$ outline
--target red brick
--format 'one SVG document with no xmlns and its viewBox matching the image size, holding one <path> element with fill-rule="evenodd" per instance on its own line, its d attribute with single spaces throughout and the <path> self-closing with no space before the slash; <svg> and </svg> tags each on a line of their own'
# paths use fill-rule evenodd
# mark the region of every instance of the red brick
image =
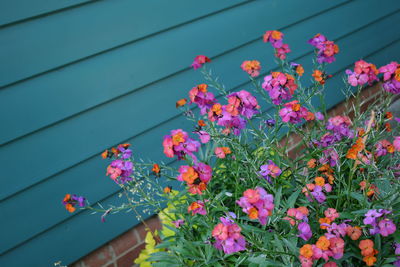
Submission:
<svg viewBox="0 0 400 267">
<path fill-rule="evenodd" d="M 134 262 L 134 261 L 139 255 L 142 250 L 143 249 L 145 248 L 145 244 L 144 243 L 135 248 L 131 251 L 117 259 L 117 267 L 129 267 L 133 266 Z"/>
<path fill-rule="evenodd" d="M 113 248 L 116 255 L 117 256 L 128 250 L 132 248 L 138 244 L 138 241 L 135 234 L 133 229 L 131 229 L 110 242 L 110 244 Z"/>
<path fill-rule="evenodd" d="M 113 256 L 108 245 L 106 245 L 96 250 L 83 258 L 82 262 L 83 261 L 86 267 L 96 267 L 101 266 L 105 264 L 113 259 Z"/>
</svg>

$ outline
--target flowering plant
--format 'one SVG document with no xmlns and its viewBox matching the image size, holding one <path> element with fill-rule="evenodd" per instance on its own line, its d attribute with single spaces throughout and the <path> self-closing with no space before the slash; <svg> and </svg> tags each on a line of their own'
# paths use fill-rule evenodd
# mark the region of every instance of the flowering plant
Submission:
<svg viewBox="0 0 400 267">
<path fill-rule="evenodd" d="M 388 108 L 395 96 L 400 94 L 400 64 L 393 62 L 378 69 L 375 65 L 361 60 L 356 62 L 353 70 L 347 70 L 343 92 L 346 98 L 354 97 L 355 103 L 349 110 L 353 117 L 345 115 L 329 116 L 325 108 L 325 84 L 331 76 L 325 72 L 326 66 L 334 61 L 339 47 L 320 33 L 308 41 L 316 49 L 312 79 L 308 86 L 302 85 L 303 65 L 287 61 L 286 55 L 291 51 L 288 44 L 283 43 L 283 32 L 267 31 L 263 37 L 264 42 L 270 42 L 281 70 L 265 74 L 261 81 L 257 78 L 261 73 L 261 63 L 256 60 L 246 60 L 240 66 L 250 79 L 254 91 L 227 92 L 207 68 L 211 59 L 202 55 L 195 58 L 192 68 L 201 70 L 206 82 L 195 86 L 188 93 L 189 100 L 181 99 L 176 104 L 187 118 L 196 124 L 190 134 L 182 129 L 175 129 L 165 135 L 162 144 L 166 157 L 178 159 L 178 169 L 165 164 L 136 160 L 127 143 L 103 152 L 102 157 L 112 159 L 106 174 L 121 187 L 129 203 L 107 208 L 87 206 L 91 210 L 102 213 L 103 222 L 107 214 L 130 208 L 141 218 L 141 212 L 156 212 L 168 219 L 164 226 L 170 233 L 152 233 L 159 244 L 141 260 L 156 266 L 306 266 L 394 266 L 400 266 L 400 236 L 399 227 L 400 193 L 400 136 L 395 136 L 400 118 L 394 119 Z M 364 107 L 359 101 L 363 87 L 381 81 L 382 91 L 374 103 Z M 67 195 L 63 202 L 72 213 L 76 204 L 83 206 L 84 197 Z M 296 154 L 290 153 L 288 144 L 291 136 L 300 136 Z M 199 117 L 195 116 L 190 105 L 200 108 Z M 274 109 L 266 111 L 266 104 Z M 163 210 L 168 204 L 168 213 Z M 219 101 L 216 96 L 223 96 Z"/>
</svg>

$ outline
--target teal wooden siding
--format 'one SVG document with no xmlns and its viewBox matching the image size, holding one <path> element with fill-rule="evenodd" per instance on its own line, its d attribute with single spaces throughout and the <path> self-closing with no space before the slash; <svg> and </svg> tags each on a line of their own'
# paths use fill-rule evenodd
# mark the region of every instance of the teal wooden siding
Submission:
<svg viewBox="0 0 400 267">
<path fill-rule="evenodd" d="M 133 214 L 120 214 L 109 217 L 106 223 L 101 223 L 98 215 L 89 215 L 87 211 L 70 214 L 63 209 L 61 199 L 67 193 L 83 194 L 93 203 L 100 201 L 105 204 L 119 201 L 116 184 L 105 176 L 106 163 L 98 156 L 104 149 L 122 142 L 132 142 L 134 152 L 142 157 L 174 164 L 162 154 L 162 137 L 172 129 L 193 127 L 175 109 L 175 101 L 186 96 L 189 89 L 202 81 L 200 73 L 188 68 L 195 55 L 204 54 L 212 58 L 211 66 L 230 91 L 251 87 L 247 77 L 240 68 L 241 61 L 248 59 L 261 60 L 264 74 L 275 68 L 271 46 L 262 42 L 261 37 L 266 30 L 279 29 L 285 33 L 285 40 L 292 48 L 289 59 L 306 65 L 306 75 L 310 75 L 312 50 L 306 41 L 319 31 L 338 43 L 341 50 L 335 63 L 329 65 L 329 72 L 336 74 L 328 83 L 327 98 L 331 107 L 341 101 L 340 88 L 343 71 L 357 60 L 363 58 L 379 66 L 393 60 L 400 60 L 400 33 L 395 25 L 400 25 L 400 2 L 396 0 L 321 1 L 273 0 L 246 1 L 242 0 L 203 0 L 143 1 L 121 0 L 88 1 L 80 0 L 9 0 L 0 2 L 0 148 L 1 175 L 0 184 L 0 209 L 2 216 L 0 231 L 0 266 L 48 266 L 61 259 L 65 265 L 71 263 L 132 227 L 138 223 Z M 264 111 L 271 108 L 263 104 Z"/>
</svg>

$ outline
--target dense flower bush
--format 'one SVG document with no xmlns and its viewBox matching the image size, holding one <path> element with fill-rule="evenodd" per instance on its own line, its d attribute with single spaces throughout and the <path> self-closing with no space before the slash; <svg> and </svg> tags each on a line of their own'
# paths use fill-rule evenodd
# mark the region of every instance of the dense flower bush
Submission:
<svg viewBox="0 0 400 267">
<path fill-rule="evenodd" d="M 393 62 L 380 68 L 363 60 L 355 62 L 354 70 L 347 70 L 343 91 L 347 98 L 354 96 L 356 101 L 351 110 L 353 117 L 342 115 L 329 117 L 324 107 L 325 86 L 331 76 L 325 72 L 326 66 L 334 61 L 339 47 L 320 33 L 307 41 L 316 48 L 310 86 L 302 85 L 301 80 L 304 76 L 304 69 L 300 64 L 285 61 L 291 48 L 283 42 L 284 35 L 278 31 L 267 31 L 262 39 L 272 45 L 280 70 L 266 73 L 260 81 L 261 63 L 257 60 L 246 60 L 239 66 L 249 78 L 254 92 L 243 90 L 228 93 L 207 68 L 211 59 L 202 55 L 196 57 L 192 65 L 193 69 L 201 69 L 206 82 L 194 86 L 188 93 L 188 99 L 182 98 L 175 104 L 195 125 L 193 130 L 174 129 L 165 135 L 162 145 L 166 157 L 177 159 L 180 167 L 174 168 L 165 164 L 136 160 L 127 143 L 103 152 L 102 157 L 112 160 L 105 173 L 121 187 L 128 200 L 125 204 L 106 208 L 88 205 L 86 208 L 103 213 L 102 220 L 109 214 L 123 210 L 133 210 L 139 218 L 146 212 L 158 212 L 163 219 L 163 232 L 149 234 L 147 238 L 149 246 L 138 262 L 145 266 L 151 264 L 155 266 L 344 266 L 400 266 L 400 233 L 398 229 L 400 212 L 400 136 L 395 136 L 400 119 L 394 117 L 387 109 L 394 97 L 400 94 L 400 64 Z M 363 87 L 381 80 L 383 89 L 379 98 L 362 112 L 358 97 Z M 288 138 L 292 133 L 300 136 L 301 153 L 291 157 L 288 153 Z M 77 205 L 84 206 L 85 198 L 67 194 L 63 202 L 67 210 L 73 212 Z M 194 116 L 193 107 L 199 108 L 199 116 Z"/>
</svg>

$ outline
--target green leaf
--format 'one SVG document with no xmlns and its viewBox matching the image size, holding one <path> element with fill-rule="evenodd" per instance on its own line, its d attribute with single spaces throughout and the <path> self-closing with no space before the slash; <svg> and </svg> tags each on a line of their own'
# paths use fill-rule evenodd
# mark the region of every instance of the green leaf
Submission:
<svg viewBox="0 0 400 267">
<path fill-rule="evenodd" d="M 357 200 L 362 203 L 365 202 L 365 196 L 359 193 L 353 192 L 350 193 L 350 197 L 352 197 L 352 198 Z"/>
<path fill-rule="evenodd" d="M 300 190 L 299 188 L 297 191 L 295 191 L 289 198 L 288 197 L 287 204 L 286 208 L 288 209 L 294 207 L 294 205 L 301 191 Z"/>
<path fill-rule="evenodd" d="M 279 188 L 275 195 L 275 206 L 278 210 L 279 209 L 282 195 L 282 187 L 279 187 Z"/>
</svg>

